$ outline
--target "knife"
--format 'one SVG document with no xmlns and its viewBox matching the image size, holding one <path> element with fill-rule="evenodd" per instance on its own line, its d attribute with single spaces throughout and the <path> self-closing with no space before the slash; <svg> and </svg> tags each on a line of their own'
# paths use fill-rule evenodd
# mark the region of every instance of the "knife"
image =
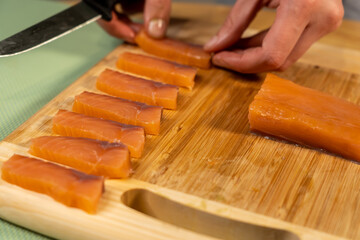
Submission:
<svg viewBox="0 0 360 240">
<path fill-rule="evenodd" d="M 16 55 L 36 48 L 61 37 L 90 23 L 101 18 L 105 20 L 110 21 L 112 17 L 111 12 L 119 1 L 120 0 L 83 0 L 83 1 L 61 12 L 38 23 L 1 41 L 0 42 L 0 57 L 4 57 Z"/>
</svg>

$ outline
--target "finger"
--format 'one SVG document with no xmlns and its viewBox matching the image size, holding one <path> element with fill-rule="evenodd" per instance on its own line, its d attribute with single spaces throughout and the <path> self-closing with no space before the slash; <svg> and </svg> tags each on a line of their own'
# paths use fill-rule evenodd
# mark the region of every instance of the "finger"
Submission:
<svg viewBox="0 0 360 240">
<path fill-rule="evenodd" d="M 238 41 L 244 31 L 248 26 L 258 11 L 262 6 L 262 1 L 255 0 L 251 1 L 245 0 L 238 0 L 233 7 L 230 12 L 225 22 L 220 29 L 216 35 L 208 42 L 204 45 L 204 50 L 210 52 L 214 52 L 225 49 L 229 47 Z"/>
<path fill-rule="evenodd" d="M 252 73 L 279 69 L 285 62 L 309 22 L 311 11 L 311 6 L 307 6 L 304 4 L 297 4 L 301 1 L 298 1 L 291 5 L 280 5 L 278 8 L 276 18 L 274 23 L 263 39 L 262 46 L 238 51 L 236 53 L 224 52 L 214 55 L 213 60 L 214 64 L 237 71 L 247 73 Z M 225 59 L 227 57 L 230 59 Z"/>
<path fill-rule="evenodd" d="M 154 38 L 163 38 L 166 34 L 166 30 L 169 23 L 170 14 L 171 8 L 171 0 L 146 0 L 145 5 L 144 14 L 145 28 L 148 35 Z"/>
<path fill-rule="evenodd" d="M 243 73 L 253 73 L 266 71 L 267 69 L 264 64 L 257 62 L 259 61 L 258 56 L 263 54 L 261 47 L 254 47 L 256 48 L 251 48 L 243 51 L 239 50 L 235 52 L 236 51 L 222 51 L 213 55 L 212 62 L 214 65 L 222 67 Z M 258 64 L 254 64 L 255 61 Z"/>
<path fill-rule="evenodd" d="M 333 31 L 339 27 L 342 21 L 344 11 L 341 2 L 332 2 L 324 8 L 324 6 L 320 6 L 324 13 L 313 18 L 312 20 L 306 28 L 289 56 L 285 62 L 280 68 L 280 70 L 285 70 L 294 63 L 310 48 L 312 44 L 325 35 Z M 334 4 L 336 5 L 331 5 L 331 3 Z"/>
<path fill-rule="evenodd" d="M 134 22 L 130 22 L 132 23 L 129 23 L 129 25 L 135 33 L 136 35 L 142 28 L 143 30 L 143 24 L 138 23 Z"/>
<path fill-rule="evenodd" d="M 108 22 L 102 19 L 98 20 L 98 23 L 106 32 L 115 37 L 123 39 L 129 42 L 134 42 L 135 34 L 134 30 L 128 25 L 131 23 L 131 20 L 124 15 L 119 15 L 112 12 L 112 20 Z"/>
<path fill-rule="evenodd" d="M 139 32 L 143 27 L 143 24 L 137 23 L 132 21 L 127 15 L 128 14 L 136 13 L 139 12 L 143 11 L 144 7 L 144 0 L 132 1 L 124 0 L 119 3 L 115 5 L 115 9 L 114 9 L 119 18 L 119 19 L 123 18 L 125 23 L 135 32 L 135 34 Z"/>
<path fill-rule="evenodd" d="M 263 40 L 268 32 L 269 30 L 270 29 L 266 29 L 252 36 L 246 38 L 242 38 L 235 44 L 230 48 L 233 49 L 242 49 L 258 47 L 262 45 Z"/>
<path fill-rule="evenodd" d="M 310 48 L 312 44 L 322 37 L 328 33 L 323 31 L 322 32 L 323 28 L 316 27 L 309 25 L 304 31 L 302 35 L 299 39 L 297 43 L 285 62 L 285 63 L 278 69 L 282 71 L 285 70 L 297 61 L 301 56 L 305 54 L 306 51 Z"/>
</svg>

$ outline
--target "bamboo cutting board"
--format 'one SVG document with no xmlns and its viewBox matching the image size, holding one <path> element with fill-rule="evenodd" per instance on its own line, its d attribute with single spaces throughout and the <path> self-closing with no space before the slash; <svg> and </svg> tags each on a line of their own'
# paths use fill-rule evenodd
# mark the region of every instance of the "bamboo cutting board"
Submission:
<svg viewBox="0 0 360 240">
<path fill-rule="evenodd" d="M 176 239 L 207 239 L 207 236 L 185 230 L 135 212 L 120 203 L 121 194 L 128 189 L 137 188 L 147 189 L 184 204 L 229 218 L 287 230 L 297 234 L 302 239 L 335 239 L 339 237 L 360 239 L 360 164 L 330 154 L 253 134 L 249 130 L 247 117 L 249 105 L 260 88 L 264 75 L 243 75 L 215 68 L 208 70 L 199 70 L 193 91 L 181 89 L 176 111 L 164 110 L 160 136 L 147 136 L 144 155 L 140 160 L 133 159 L 135 173 L 129 181 L 112 180 L 106 182 L 106 192 L 100 203 L 98 214 L 92 216 L 75 209 L 68 208 L 45 196 L 27 191 L 0 181 L 0 217 L 54 237 L 68 239 Z M 58 109 L 70 109 L 75 95 L 85 90 L 98 92 L 95 88 L 96 76 L 107 67 L 114 68 L 117 57 L 123 51 L 142 52 L 138 48 L 127 45 L 121 45 L 6 138 L 0 145 L 0 160 L 5 161 L 13 152 L 26 153 L 31 138 L 44 135 L 51 135 L 51 120 Z M 296 64 L 285 72 L 277 74 L 302 85 L 323 91 L 360 105 L 360 79 L 359 75 L 303 64 Z M 210 35 L 204 29 L 201 35 L 190 35 L 185 31 L 180 31 L 182 23 L 178 23 L 170 30 L 170 35 L 195 42 L 204 42 Z"/>
</svg>

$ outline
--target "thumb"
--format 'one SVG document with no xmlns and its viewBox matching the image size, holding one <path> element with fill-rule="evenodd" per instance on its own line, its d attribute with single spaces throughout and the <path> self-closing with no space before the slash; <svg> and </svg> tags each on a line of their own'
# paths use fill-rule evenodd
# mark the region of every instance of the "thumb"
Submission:
<svg viewBox="0 0 360 240">
<path fill-rule="evenodd" d="M 169 23 L 170 14 L 171 8 L 171 0 L 146 0 L 144 12 L 145 28 L 148 35 L 154 38 L 162 38 L 165 36 L 167 27 Z"/>
</svg>

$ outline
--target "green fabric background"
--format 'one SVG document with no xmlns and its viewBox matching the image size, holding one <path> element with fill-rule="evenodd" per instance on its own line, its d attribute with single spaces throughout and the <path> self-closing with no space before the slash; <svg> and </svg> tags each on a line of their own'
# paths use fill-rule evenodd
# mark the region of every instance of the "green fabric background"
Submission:
<svg viewBox="0 0 360 240">
<path fill-rule="evenodd" d="M 0 58 L 0 141 L 36 112 L 65 88 L 99 61 L 118 45 L 123 43 L 119 40 L 108 36 L 95 22 L 85 27 L 37 49 L 13 57 Z M 55 0 L 0 0 L 0 41 L 68 7 L 67 5 Z M 48 238 L 19 227 L 0 219 L 0 239 L 12 240 L 17 239 L 48 239 Z"/>
</svg>

